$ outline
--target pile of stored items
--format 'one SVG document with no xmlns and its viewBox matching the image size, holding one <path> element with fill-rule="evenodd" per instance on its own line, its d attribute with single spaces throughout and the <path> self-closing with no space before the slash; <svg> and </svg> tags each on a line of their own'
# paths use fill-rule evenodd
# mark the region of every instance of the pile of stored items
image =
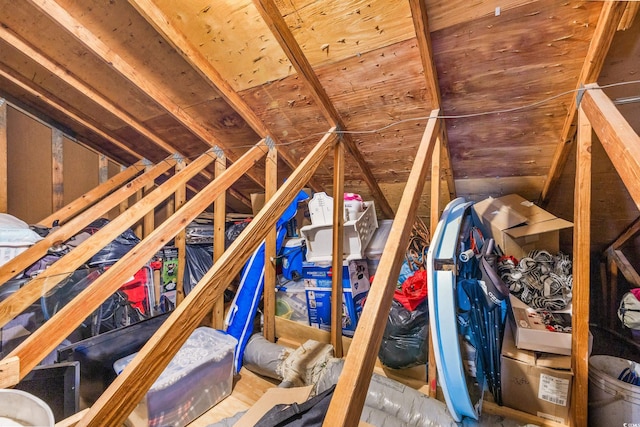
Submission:
<svg viewBox="0 0 640 427">
<path fill-rule="evenodd" d="M 363 418 L 383 425 L 452 425 L 465 419 L 479 419 L 485 391 L 499 404 L 562 422 L 567 421 L 572 377 L 570 365 L 571 340 L 570 327 L 572 284 L 570 258 L 559 252 L 559 230 L 572 224 L 555 217 L 517 195 L 471 203 L 459 198 L 449 203 L 433 236 L 420 221 L 416 220 L 402 265 L 379 352 L 380 363 L 391 368 L 400 369 L 427 365 L 428 334 L 432 334 L 439 381 L 447 405 L 406 390 L 382 406 L 378 401 L 399 387 L 374 376 Z M 311 341 L 295 352 L 265 341 L 258 335 L 261 299 L 265 286 L 276 286 L 276 315 L 309 326 L 329 331 L 331 324 L 333 198 L 324 193 L 309 194 L 302 190 L 276 222 L 277 283 L 264 284 L 265 246 L 261 244 L 246 263 L 234 286 L 226 290 L 227 311 L 224 332 L 204 327 L 196 329 L 136 409 L 152 425 L 184 426 L 231 393 L 233 377 L 243 366 L 265 376 L 282 380 L 281 387 L 315 386 L 313 393 L 321 393 L 336 381 L 341 366 L 329 346 Z M 176 248 L 168 244 L 106 302 L 58 350 L 46 363 L 79 362 L 80 395 L 89 406 L 133 359 L 134 355 L 159 327 L 178 302 L 178 271 L 184 271 L 183 292 L 187 295 L 212 266 L 213 226 L 210 219 L 200 219 L 187 226 L 186 265 L 180 266 Z M 351 193 L 343 194 L 344 212 L 342 334 L 353 337 L 393 222 L 378 220 L 373 202 Z M 136 245 L 140 239 L 128 229 L 33 305 L 26 319 L 18 317 L 3 328 L 2 352 L 5 356 L 32 331 Z M 45 257 L 13 279 L 15 285 L 3 287 L 0 300 L 10 298 L 28 276 L 40 274 L 57 261 L 68 245 L 75 245 L 109 223 L 101 219 L 54 248 Z M 227 245 L 239 235 L 250 220 L 226 224 Z M 428 417 L 402 414 L 408 399 Z M 42 238 L 23 223 L 33 242 Z M 41 228 L 33 228 L 44 236 L 54 231 Z M 15 334 L 17 326 L 27 333 Z"/>
</svg>

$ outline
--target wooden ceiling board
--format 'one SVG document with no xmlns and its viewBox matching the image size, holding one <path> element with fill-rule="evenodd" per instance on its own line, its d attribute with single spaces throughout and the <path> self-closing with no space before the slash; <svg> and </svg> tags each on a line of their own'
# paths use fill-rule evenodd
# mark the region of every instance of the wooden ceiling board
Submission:
<svg viewBox="0 0 640 427">
<path fill-rule="evenodd" d="M 131 86 L 126 79 L 116 73 L 106 64 L 101 60 L 97 58 L 71 36 L 25 2 L 5 2 L 0 3 L 0 22 L 24 40 L 65 68 L 81 80 L 86 82 L 98 92 L 110 99 L 117 105 L 126 110 L 140 121 L 163 112 L 145 93 Z"/>
<path fill-rule="evenodd" d="M 202 0 L 176 3 L 171 0 L 157 0 L 157 5 L 167 15 L 170 22 L 183 32 L 201 51 L 238 92 L 295 74 L 288 59 L 261 18 L 251 1 L 218 1 Z M 358 55 L 414 36 L 408 2 L 389 2 L 384 0 L 344 2 L 340 0 L 322 1 L 288 1 L 276 1 L 287 23 L 310 63 L 315 66 L 336 62 L 348 57 Z"/>
<path fill-rule="evenodd" d="M 123 122 L 108 111 L 99 106 L 76 88 L 62 81 L 53 73 L 33 61 L 11 46 L 0 40 L 0 62 L 4 71 L 9 72 L 14 76 L 30 87 L 45 91 L 59 102 L 78 114 L 87 117 L 99 117 L 101 126 L 112 130 L 123 126 Z"/>
<path fill-rule="evenodd" d="M 589 44 L 589 39 L 599 15 L 599 5 L 577 2 L 561 3 L 545 1 L 532 3 L 506 11 L 499 16 L 490 16 L 464 25 L 454 26 L 432 34 L 433 46 L 439 78 L 445 114 L 455 116 L 505 110 L 530 105 L 575 89 L 575 85 Z M 454 176 L 474 178 L 484 176 L 495 167 L 485 166 L 497 156 L 503 159 L 513 158 L 513 162 L 501 160 L 495 175 L 524 176 L 547 174 L 567 109 L 574 93 L 569 93 L 538 106 L 517 112 L 485 115 L 471 119 L 465 118 L 446 120 Z M 483 152 L 478 150 L 486 144 L 494 148 Z"/>
<path fill-rule="evenodd" d="M 58 3 L 82 25 L 87 28 L 123 60 L 154 85 L 165 90 L 174 102 L 183 108 L 189 107 L 218 96 L 216 90 L 203 81 L 194 69 L 190 67 L 171 46 L 167 44 L 147 22 L 126 1 L 116 1 L 88 0 L 81 2 L 74 0 L 58 0 Z"/>
</svg>

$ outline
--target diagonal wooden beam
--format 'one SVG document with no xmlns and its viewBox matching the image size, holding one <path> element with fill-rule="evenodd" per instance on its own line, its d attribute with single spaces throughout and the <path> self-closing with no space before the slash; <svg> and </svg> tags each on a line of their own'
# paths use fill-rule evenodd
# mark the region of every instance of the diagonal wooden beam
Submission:
<svg viewBox="0 0 640 427">
<path fill-rule="evenodd" d="M 640 169 L 640 137 L 611 100 L 597 85 L 592 84 L 585 87 L 585 92 L 580 105 L 584 110 L 597 136 L 636 205 L 640 209 Z"/>
<path fill-rule="evenodd" d="M 323 425 L 329 427 L 337 426 L 354 427 L 358 425 L 373 370 L 385 327 L 404 253 L 407 246 L 414 223 L 419 202 L 431 163 L 431 159 L 439 132 L 440 119 L 430 119 L 427 125 L 420 144 L 398 208 L 398 212 L 392 226 L 389 237 L 385 245 L 375 277 L 355 333 Z M 433 110 L 431 116 L 436 117 L 439 110 Z"/>
<path fill-rule="evenodd" d="M 270 131 L 266 125 L 222 76 L 206 57 L 187 39 L 183 33 L 170 23 L 169 19 L 153 0 L 127 0 L 149 24 L 153 26 L 156 30 L 211 86 L 215 87 L 222 97 L 251 127 L 262 138 L 270 137 L 279 148 L 278 155 L 293 171 L 300 161 L 291 157 L 289 153 L 285 151 L 276 136 Z M 315 191 L 323 191 L 319 184 L 311 180 L 308 184 Z"/>
<path fill-rule="evenodd" d="M 8 44 L 18 50 L 62 81 L 78 91 L 95 103 L 124 122 L 125 123 L 150 140 L 165 152 L 164 156 L 179 151 L 150 131 L 139 122 L 116 106 L 110 101 L 83 82 L 73 76 L 69 71 L 53 61 L 19 37 L 7 28 L 0 26 L 0 38 Z"/>
<path fill-rule="evenodd" d="M 312 96 L 328 122 L 337 128 L 338 132 L 346 130 L 343 120 L 333 104 L 295 38 L 289 29 L 277 6 L 273 0 L 254 0 L 255 5 L 262 17 L 300 77 L 308 87 Z M 358 165 L 378 207 L 385 216 L 392 218 L 394 213 L 369 166 L 349 134 L 342 134 L 345 146 Z"/>
<path fill-rule="evenodd" d="M 434 61 L 427 10 L 424 0 L 409 0 L 417 41 L 424 72 L 425 78 L 430 96 L 430 107 L 433 109 L 441 109 L 441 97 L 436 67 Z M 450 162 L 450 158 L 446 121 L 442 126 L 442 148 L 444 152 L 442 165 L 444 178 L 446 179 L 450 195 L 450 199 L 454 199 L 456 192 L 455 183 Z"/>
<path fill-rule="evenodd" d="M 111 68 L 125 78 L 162 107 L 174 118 L 209 146 L 213 147 L 217 145 L 223 149 L 227 149 L 210 130 L 190 115 L 179 105 L 172 100 L 169 95 L 170 91 L 156 85 L 144 77 L 112 49 L 79 22 L 54 0 L 27 0 L 35 8 L 56 23 Z M 264 177 L 248 170 L 247 176 L 264 188 Z M 225 156 L 232 162 L 237 160 L 237 156 L 233 155 L 229 152 Z"/>
<path fill-rule="evenodd" d="M 131 362 L 94 404 L 77 426 L 120 426 L 135 407 L 200 322 L 210 311 L 212 302 L 221 297 L 227 285 L 240 271 L 244 263 L 263 240 L 295 196 L 303 187 L 332 148 L 336 138 L 332 129 L 321 139 L 273 196 L 268 201 L 243 232 L 230 246 L 187 296 L 181 305 L 177 307 Z M 173 215 L 186 219 L 186 224 L 201 211 L 205 202 L 210 203 L 220 193 L 217 181 L 230 172 L 232 166 L 204 190 L 193 198 Z M 162 236 L 174 234 L 176 220 L 172 217 L 160 225 L 167 230 L 157 230 L 140 244 L 146 246 L 148 254 L 152 254 L 154 249 L 159 246 L 154 240 L 162 239 L 160 245 L 167 238 Z M 124 259 L 106 271 L 105 275 L 115 268 L 124 268 L 127 263 Z M 137 262 L 144 263 L 144 259 L 140 257 Z"/>
<path fill-rule="evenodd" d="M 586 84 L 596 82 L 602 69 L 607 54 L 611 45 L 613 38 L 623 16 L 627 2 L 613 1 L 604 3 L 577 82 L 577 89 Z M 563 127 L 560 141 L 556 148 L 549 173 L 545 182 L 540 198 L 543 203 L 547 202 L 551 192 L 557 184 L 565 166 L 576 131 L 576 98 L 574 97 L 571 101 Z"/>
<path fill-rule="evenodd" d="M 203 168 L 214 161 L 215 157 L 212 152 L 207 152 L 176 173 L 164 183 L 88 238 L 54 264 L 25 284 L 18 290 L 0 303 L 0 326 L 1 328 L 44 294 L 48 292 L 78 269 L 90 258 L 124 231 L 150 212 L 154 213 L 154 208 L 173 194 L 178 192 L 183 185 Z"/>
</svg>

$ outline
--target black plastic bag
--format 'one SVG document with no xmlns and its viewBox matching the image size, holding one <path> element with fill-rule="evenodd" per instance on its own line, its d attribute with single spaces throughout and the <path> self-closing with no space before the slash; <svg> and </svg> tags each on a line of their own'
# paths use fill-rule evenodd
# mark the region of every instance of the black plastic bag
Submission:
<svg viewBox="0 0 640 427">
<path fill-rule="evenodd" d="M 135 246 L 140 242 L 140 240 L 131 229 L 127 229 L 104 247 L 89 260 L 89 266 L 93 267 L 98 266 L 105 266 L 114 264 Z M 109 223 L 109 220 L 101 218 L 96 220 L 86 227 L 84 231 L 92 235 L 107 224 Z"/>
<path fill-rule="evenodd" d="M 403 369 L 427 363 L 428 358 L 428 300 L 426 299 L 416 307 L 415 311 L 410 311 L 394 298 L 388 317 L 379 352 L 379 356 L 381 363 L 390 368 L 397 369 Z"/>
</svg>

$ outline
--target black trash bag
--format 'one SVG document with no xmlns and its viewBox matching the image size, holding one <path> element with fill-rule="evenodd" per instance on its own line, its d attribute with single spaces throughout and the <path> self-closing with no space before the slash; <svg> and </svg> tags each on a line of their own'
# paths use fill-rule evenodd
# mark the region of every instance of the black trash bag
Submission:
<svg viewBox="0 0 640 427">
<path fill-rule="evenodd" d="M 428 300 L 426 299 L 418 305 L 414 311 L 410 311 L 394 299 L 389 314 L 378 355 L 381 363 L 390 368 L 397 369 L 403 369 L 427 363 L 428 357 Z"/>
<path fill-rule="evenodd" d="M 241 222 L 229 223 L 226 224 L 225 235 L 225 248 L 228 248 L 231 244 L 249 224 L 251 220 L 246 220 Z"/>
<path fill-rule="evenodd" d="M 127 229 L 113 240 L 91 258 L 88 263 L 90 267 L 113 265 L 135 246 L 140 242 L 140 240 L 131 229 Z M 96 233 L 100 229 L 110 222 L 109 220 L 104 218 L 100 218 L 88 225 L 83 231 L 87 232 L 92 235 Z"/>
<path fill-rule="evenodd" d="M 213 265 L 213 246 L 205 244 L 185 244 L 186 252 L 186 259 L 183 283 L 183 287 L 185 295 L 188 295 L 191 291 L 198 283 L 204 275 Z"/>
</svg>

